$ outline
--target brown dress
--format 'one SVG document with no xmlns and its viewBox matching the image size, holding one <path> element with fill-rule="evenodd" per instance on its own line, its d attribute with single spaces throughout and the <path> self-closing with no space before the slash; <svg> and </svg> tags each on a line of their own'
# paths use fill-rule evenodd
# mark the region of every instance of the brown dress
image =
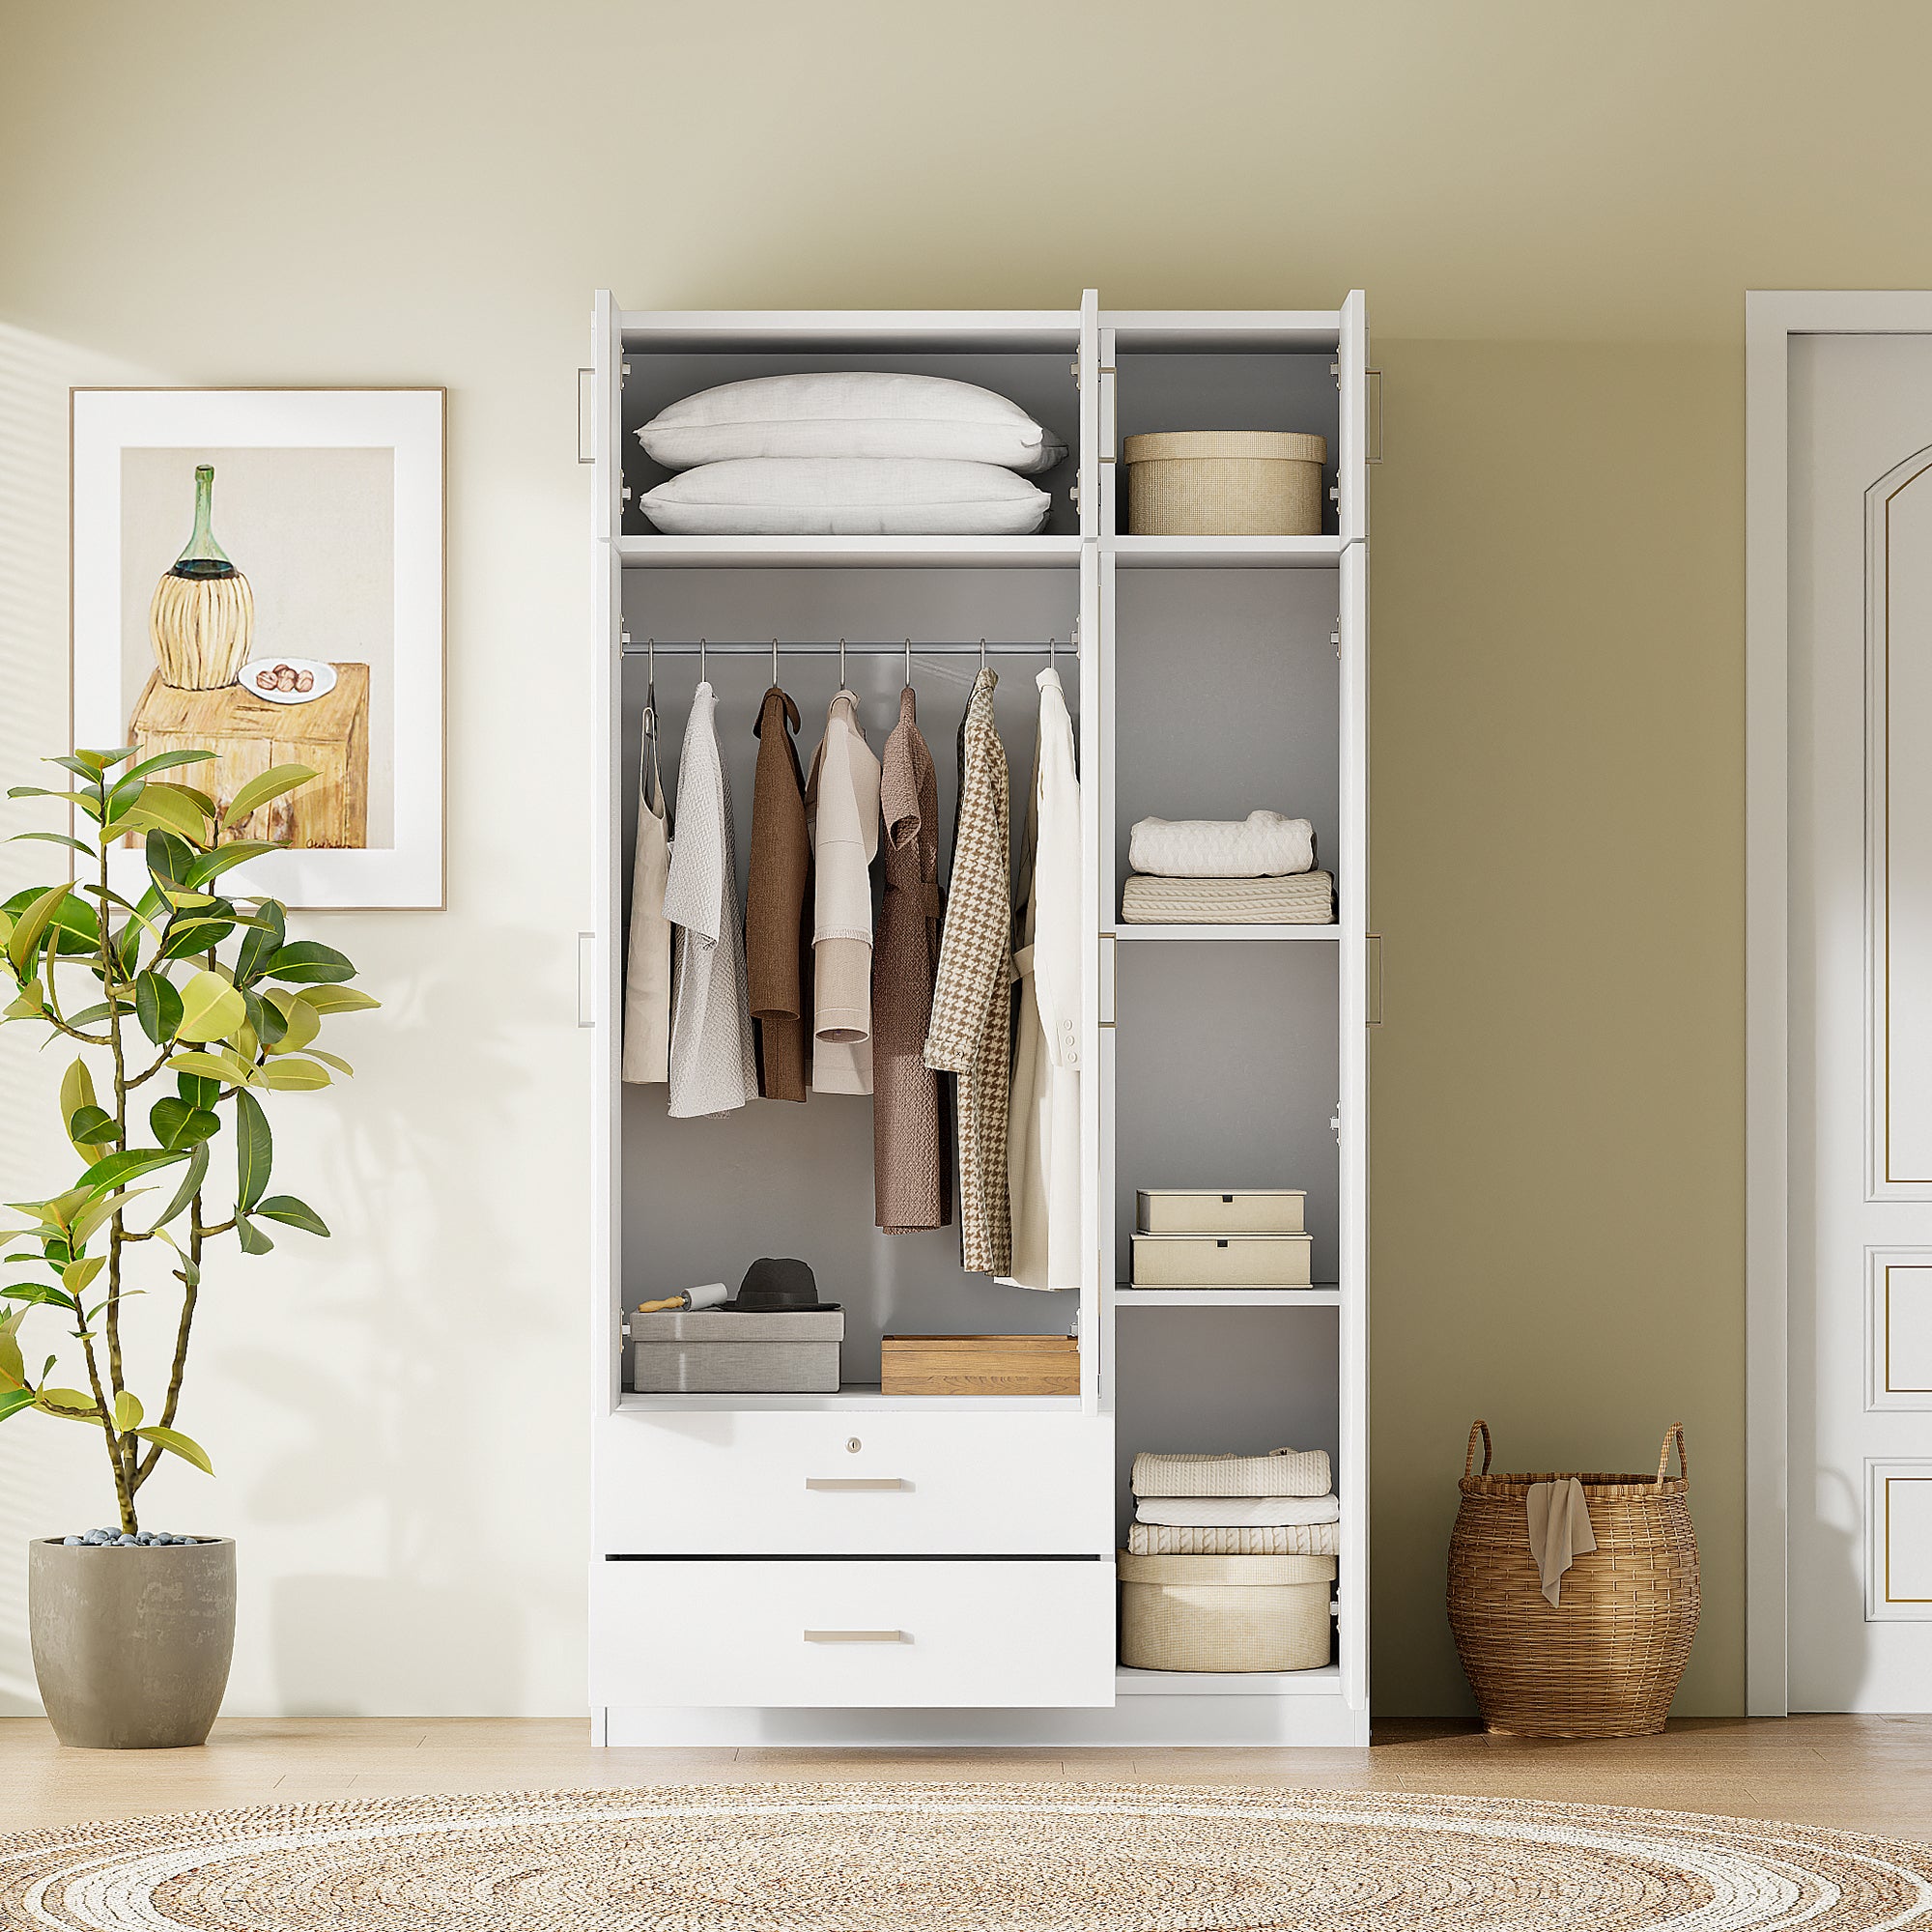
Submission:
<svg viewBox="0 0 1932 1932">
<path fill-rule="evenodd" d="M 951 1156 L 942 1080 L 923 1061 L 940 949 L 942 901 L 938 879 L 937 784 L 933 757 L 916 724 L 916 696 L 909 685 L 901 694 L 899 722 L 887 740 L 882 760 L 882 806 L 885 830 L 884 893 L 872 963 L 875 1222 L 888 1235 L 945 1227 L 951 1220 Z"/>
<path fill-rule="evenodd" d="M 956 1072 L 962 1266 L 969 1272 L 1008 1274 L 1012 1259 L 1007 1144 L 1010 1076 L 1012 988 L 1010 846 L 1008 761 L 994 720 L 993 697 L 998 675 L 982 668 L 976 680 L 959 737 L 960 794 L 952 873 L 924 1059 L 927 1067 Z"/>
<path fill-rule="evenodd" d="M 751 1012 L 756 1022 L 758 1091 L 763 1097 L 803 1102 L 807 1096 L 806 1071 L 811 1026 L 810 856 L 801 769 L 792 736 L 801 722 L 795 703 L 775 685 L 766 692 L 755 730 L 760 742 L 755 770 L 747 913 L 747 951 Z"/>
</svg>

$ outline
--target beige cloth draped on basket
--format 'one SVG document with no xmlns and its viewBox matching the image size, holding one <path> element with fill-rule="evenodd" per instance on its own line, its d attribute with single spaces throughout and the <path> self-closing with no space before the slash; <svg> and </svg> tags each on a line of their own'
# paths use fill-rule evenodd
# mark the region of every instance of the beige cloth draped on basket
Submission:
<svg viewBox="0 0 1932 1932">
<path fill-rule="evenodd" d="M 1681 1423 L 1666 1433 L 1656 1474 L 1547 1472 L 1492 1475 L 1489 1426 L 1480 1420 L 1472 1427 L 1449 1554 L 1447 1609 L 1457 1647 L 1489 1730 L 1531 1736 L 1605 1737 L 1649 1735 L 1662 1729 L 1684 1670 L 1700 1617 L 1697 1548 L 1688 1506 L 1688 1467 Z M 1581 1490 L 1595 1548 L 1575 1542 L 1576 1559 L 1562 1578 L 1559 1603 L 1545 1595 L 1545 1577 L 1527 1535 L 1529 1493 L 1540 1487 L 1574 1483 Z M 1482 1472 L 1473 1471 L 1477 1439 L 1485 1446 Z M 1666 1474 L 1673 1442 L 1681 1473 Z"/>
</svg>

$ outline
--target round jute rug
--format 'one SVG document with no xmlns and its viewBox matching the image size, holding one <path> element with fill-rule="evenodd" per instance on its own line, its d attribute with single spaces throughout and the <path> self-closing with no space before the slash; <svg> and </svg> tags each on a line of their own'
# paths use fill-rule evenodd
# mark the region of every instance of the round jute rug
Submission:
<svg viewBox="0 0 1932 1932">
<path fill-rule="evenodd" d="M 447 1932 L 514 1927 L 529 1932 L 1384 1932 L 1384 1928 L 1721 1932 L 1932 1926 L 1932 1850 L 1790 1825 L 1660 1812 L 1463 1798 L 1317 1791 L 1053 1784 L 807 1784 L 465 1796 L 159 1816 L 0 1840 L 0 1923 L 45 1928 L 223 1928 L 223 1932 Z"/>
</svg>

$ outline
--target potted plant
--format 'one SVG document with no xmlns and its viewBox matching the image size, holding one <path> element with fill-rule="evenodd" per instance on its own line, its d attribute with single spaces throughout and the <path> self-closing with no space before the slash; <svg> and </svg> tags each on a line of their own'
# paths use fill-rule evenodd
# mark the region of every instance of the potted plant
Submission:
<svg viewBox="0 0 1932 1932">
<path fill-rule="evenodd" d="M 71 1186 L 46 1200 L 11 1204 L 28 1224 L 0 1234 L 0 1422 L 33 1412 L 99 1431 L 111 1477 L 118 1528 L 36 1540 L 29 1547 L 30 1626 L 37 1676 L 54 1730 L 65 1745 L 128 1748 L 203 1743 L 225 1690 L 234 1628 L 235 1551 L 231 1539 L 143 1531 L 137 1496 L 165 1456 L 213 1473 L 205 1450 L 177 1425 L 197 1302 L 213 1247 L 232 1236 L 245 1257 L 271 1251 L 270 1223 L 327 1236 L 324 1220 L 298 1197 L 268 1191 L 273 1153 L 269 1106 L 354 1070 L 317 1043 L 326 1019 L 380 1004 L 348 984 L 355 969 L 340 952 L 288 935 L 280 902 L 222 893 L 223 875 L 277 844 L 233 835 L 252 813 L 314 777 L 303 765 L 275 766 L 242 785 L 225 807 L 170 774 L 215 757 L 212 751 L 172 751 L 135 761 L 137 747 L 51 759 L 74 776 L 71 788 L 14 787 L 9 796 L 63 798 L 92 826 L 88 838 L 43 831 L 14 835 L 72 848 L 71 881 L 25 890 L 0 905 L 2 1022 L 31 1024 L 77 1049 L 60 1087 L 61 1124 L 82 1168 Z M 162 1289 L 180 1299 L 166 1387 L 137 1396 L 123 1349 L 126 1298 Z M 140 843 L 147 882 L 137 901 L 111 888 L 107 850 L 121 838 Z M 68 1343 L 31 1369 L 23 1326 L 56 1318 Z"/>
</svg>

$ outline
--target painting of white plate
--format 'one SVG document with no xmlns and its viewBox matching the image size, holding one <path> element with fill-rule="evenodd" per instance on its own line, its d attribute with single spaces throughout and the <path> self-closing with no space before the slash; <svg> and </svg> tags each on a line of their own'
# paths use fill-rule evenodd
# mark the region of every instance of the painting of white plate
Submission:
<svg viewBox="0 0 1932 1932">
<path fill-rule="evenodd" d="M 281 658 L 263 657 L 242 665 L 234 682 L 249 696 L 279 704 L 304 704 L 322 697 L 334 688 L 338 678 L 334 666 L 323 661 L 301 657 Z"/>
</svg>

